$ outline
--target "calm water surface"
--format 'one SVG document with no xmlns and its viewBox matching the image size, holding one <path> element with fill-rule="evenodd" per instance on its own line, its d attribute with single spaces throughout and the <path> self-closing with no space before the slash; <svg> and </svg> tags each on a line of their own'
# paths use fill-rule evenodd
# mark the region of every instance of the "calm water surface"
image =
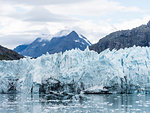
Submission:
<svg viewBox="0 0 150 113">
<path fill-rule="evenodd" d="M 104 95 L 86 95 L 87 98 L 85 99 L 81 99 L 77 101 L 51 101 L 41 98 L 39 98 L 39 95 L 33 95 L 13 94 L 0 94 L 0 113 L 110 113 L 114 112 L 115 113 L 125 113 L 129 112 L 136 113 L 150 113 L 150 95 Z"/>
</svg>

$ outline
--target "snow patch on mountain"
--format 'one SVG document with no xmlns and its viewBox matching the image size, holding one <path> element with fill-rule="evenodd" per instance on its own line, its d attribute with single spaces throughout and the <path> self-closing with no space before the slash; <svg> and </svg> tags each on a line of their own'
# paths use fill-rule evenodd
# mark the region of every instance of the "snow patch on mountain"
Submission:
<svg viewBox="0 0 150 113">
<path fill-rule="evenodd" d="M 79 35 L 80 38 L 84 40 L 90 45 L 91 45 L 91 43 L 88 39 L 87 41 L 87 37 L 86 39 L 83 35 Z"/>
<path fill-rule="evenodd" d="M 46 44 L 44 43 L 42 44 L 43 48 Z"/>
</svg>

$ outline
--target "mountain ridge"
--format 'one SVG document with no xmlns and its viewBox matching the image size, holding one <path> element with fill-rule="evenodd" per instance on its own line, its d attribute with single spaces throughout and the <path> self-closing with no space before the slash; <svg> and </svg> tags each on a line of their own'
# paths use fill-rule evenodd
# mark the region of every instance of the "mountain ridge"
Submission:
<svg viewBox="0 0 150 113">
<path fill-rule="evenodd" d="M 0 60 L 18 60 L 22 58 L 23 58 L 25 57 L 12 50 L 6 48 L 0 45 Z"/>
<path fill-rule="evenodd" d="M 149 48 L 150 44 L 150 21 L 146 24 L 148 25 L 142 25 L 138 27 L 134 28 L 130 30 L 124 30 L 118 31 L 111 33 L 108 35 L 99 40 L 96 44 L 91 45 L 89 48 L 91 50 L 93 50 L 99 53 L 109 48 L 110 50 L 114 49 L 118 50 L 122 48 L 124 49 L 125 48 L 133 47 L 135 44 L 135 46 L 139 46 L 143 47 L 148 46 Z"/>
</svg>

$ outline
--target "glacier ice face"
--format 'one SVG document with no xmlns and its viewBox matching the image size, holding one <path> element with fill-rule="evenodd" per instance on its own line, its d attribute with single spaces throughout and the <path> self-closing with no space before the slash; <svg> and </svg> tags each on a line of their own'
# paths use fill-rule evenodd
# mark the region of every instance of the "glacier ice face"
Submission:
<svg viewBox="0 0 150 113">
<path fill-rule="evenodd" d="M 17 92 L 30 93 L 31 89 L 36 92 L 38 92 L 37 87 L 39 85 L 45 80 L 49 78 L 53 78 L 58 80 L 62 83 L 67 84 L 72 83 L 73 80 L 75 84 L 84 83 L 84 89 L 88 89 L 94 87 L 115 87 L 117 84 L 116 92 L 120 91 L 124 88 L 126 89 L 130 87 L 130 89 L 134 89 L 138 87 L 142 90 L 142 88 L 148 87 L 150 83 L 150 47 L 133 47 L 126 49 L 128 48 L 118 50 L 118 51 L 114 50 L 110 51 L 111 50 L 106 50 L 99 54 L 93 51 L 90 51 L 87 49 L 83 51 L 77 49 L 64 52 L 66 53 L 58 53 L 50 55 L 48 53 L 36 59 L 25 58 L 20 60 L 12 61 L 0 61 L 0 93 L 6 93 L 9 91 L 14 90 Z"/>
</svg>

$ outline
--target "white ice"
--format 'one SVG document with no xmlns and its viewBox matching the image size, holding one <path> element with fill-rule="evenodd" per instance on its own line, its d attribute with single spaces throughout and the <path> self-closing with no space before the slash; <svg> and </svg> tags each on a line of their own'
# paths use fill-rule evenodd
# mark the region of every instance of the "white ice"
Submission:
<svg viewBox="0 0 150 113">
<path fill-rule="evenodd" d="M 7 92 L 11 81 L 15 81 L 16 90 L 24 93 L 30 91 L 31 87 L 33 87 L 37 84 L 41 84 L 41 81 L 50 77 L 60 80 L 63 83 L 70 83 L 73 79 L 76 83 L 83 82 L 86 89 L 94 87 L 112 86 L 116 83 L 121 84 L 120 78 L 127 77 L 127 82 L 134 85 L 139 86 L 142 88 L 150 84 L 150 47 L 134 47 L 136 46 L 127 49 L 121 49 L 117 51 L 115 50 L 109 51 L 111 50 L 106 50 L 99 54 L 93 51 L 90 51 L 87 49 L 84 51 L 77 49 L 65 52 L 66 53 L 58 53 L 50 55 L 50 54 L 43 55 L 36 59 L 25 58 L 20 60 L 12 61 L 0 61 L 0 92 Z"/>
</svg>

